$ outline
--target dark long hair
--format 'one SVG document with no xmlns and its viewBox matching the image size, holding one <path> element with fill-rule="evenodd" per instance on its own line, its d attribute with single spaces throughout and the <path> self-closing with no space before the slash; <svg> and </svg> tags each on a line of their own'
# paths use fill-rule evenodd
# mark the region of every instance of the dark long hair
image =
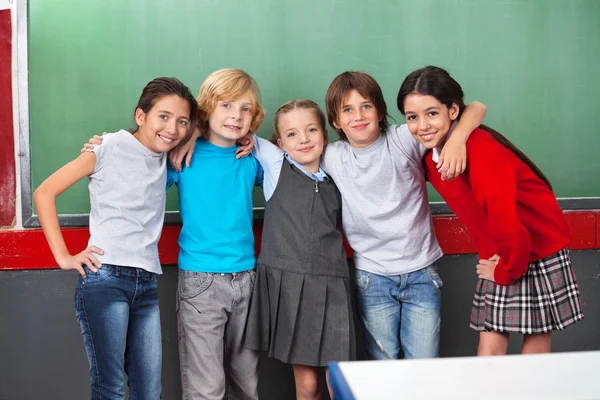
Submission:
<svg viewBox="0 0 600 400">
<path fill-rule="evenodd" d="M 441 68 L 433 66 L 428 66 L 414 71 L 406 77 L 400 88 L 397 99 L 397 105 L 400 112 L 405 116 L 404 103 L 406 97 L 410 94 L 415 93 L 432 96 L 440 102 L 450 108 L 454 102 L 459 108 L 458 120 L 460 118 L 465 108 L 463 91 L 459 83 L 451 77 L 447 71 Z M 492 128 L 482 124 L 479 128 L 490 133 L 492 137 L 502 145 L 511 151 L 521 160 L 552 190 L 552 186 L 548 179 L 536 165 L 520 150 L 504 136 Z"/>
<path fill-rule="evenodd" d="M 152 80 L 145 86 L 134 110 L 141 109 L 144 113 L 148 113 L 156 103 L 163 97 L 171 95 L 175 95 L 188 102 L 190 110 L 189 122 L 186 135 L 181 141 L 179 145 L 186 143 L 191 137 L 196 126 L 198 105 L 196 101 L 188 87 L 176 78 L 164 77 L 160 77 Z"/>
</svg>

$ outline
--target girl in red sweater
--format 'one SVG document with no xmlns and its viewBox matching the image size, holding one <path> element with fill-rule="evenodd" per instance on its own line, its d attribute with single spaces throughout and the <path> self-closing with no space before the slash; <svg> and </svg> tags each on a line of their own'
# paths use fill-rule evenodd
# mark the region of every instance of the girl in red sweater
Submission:
<svg viewBox="0 0 600 400">
<path fill-rule="evenodd" d="M 478 248 L 480 259 L 477 269 L 479 280 L 474 299 L 471 318 L 471 327 L 480 332 L 478 355 L 493 355 L 506 354 L 510 332 L 524 334 L 522 353 L 543 353 L 551 350 L 551 331 L 562 329 L 583 318 L 578 288 L 570 260 L 568 246 L 571 240 L 568 227 L 548 180 L 532 161 L 503 136 L 483 124 L 471 134 L 466 146 L 468 165 L 463 175 L 451 181 L 442 179 L 435 167 L 439 154 L 465 108 L 462 87 L 444 69 L 430 66 L 413 72 L 404 81 L 399 91 L 397 102 L 400 112 L 405 116 L 409 130 L 415 139 L 431 150 L 426 154 L 424 162 L 429 180 L 451 208 L 471 232 Z"/>
</svg>

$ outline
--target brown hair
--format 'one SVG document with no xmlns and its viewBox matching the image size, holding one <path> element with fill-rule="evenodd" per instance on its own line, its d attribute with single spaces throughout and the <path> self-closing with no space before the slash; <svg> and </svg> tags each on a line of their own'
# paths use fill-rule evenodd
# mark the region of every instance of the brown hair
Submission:
<svg viewBox="0 0 600 400">
<path fill-rule="evenodd" d="M 459 108 L 458 120 L 465 108 L 463 91 L 459 83 L 451 77 L 447 71 L 441 68 L 433 66 L 428 66 L 414 71 L 406 77 L 400 88 L 397 99 L 397 105 L 400 112 L 404 115 L 404 102 L 406 97 L 410 94 L 415 93 L 432 96 L 440 102 L 450 108 L 454 102 Z M 527 156 L 505 137 L 495 130 L 483 124 L 479 128 L 490 133 L 492 137 L 502 145 L 511 151 L 522 161 L 552 190 L 552 186 L 548 179 L 542 172 Z"/>
<path fill-rule="evenodd" d="M 317 118 L 323 133 L 324 141 L 324 150 L 328 142 L 328 139 L 325 116 L 323 112 L 315 102 L 307 99 L 296 99 L 284 103 L 276 112 L 274 116 L 274 132 L 270 140 L 273 144 L 278 145 L 277 141 L 282 138 L 279 129 L 279 120 L 281 116 L 296 109 L 303 109 L 312 111 Z"/>
<path fill-rule="evenodd" d="M 189 88 L 176 78 L 160 77 L 152 80 L 145 86 L 134 110 L 135 117 L 135 110 L 140 109 L 147 114 L 160 99 L 166 96 L 175 95 L 188 102 L 190 110 L 188 129 L 185 137 L 181 140 L 180 145 L 186 143 L 191 137 L 196 125 L 197 113 L 198 106 Z M 131 132 L 135 133 L 139 127 Z"/>
<path fill-rule="evenodd" d="M 335 128 L 334 123 L 338 123 L 339 119 L 339 112 L 350 91 L 355 90 L 363 97 L 372 101 L 377 112 L 379 120 L 379 127 L 382 134 L 385 134 L 386 130 L 389 125 L 387 108 L 381 88 L 373 77 L 364 72 L 356 71 L 346 71 L 339 75 L 333 80 L 328 89 L 326 95 L 326 107 L 329 123 L 336 131 L 342 140 L 348 141 L 346 134 L 340 129 Z"/>
<path fill-rule="evenodd" d="M 260 102 L 260 94 L 258 86 L 253 78 L 243 70 L 227 68 L 216 71 L 209 75 L 205 80 L 201 86 L 197 100 L 198 102 L 198 126 L 202 135 L 208 138 L 209 130 L 209 116 L 215 109 L 218 101 L 234 101 L 249 93 L 251 98 L 253 119 L 252 120 L 249 133 L 256 133 L 263 121 L 266 113 Z"/>
</svg>

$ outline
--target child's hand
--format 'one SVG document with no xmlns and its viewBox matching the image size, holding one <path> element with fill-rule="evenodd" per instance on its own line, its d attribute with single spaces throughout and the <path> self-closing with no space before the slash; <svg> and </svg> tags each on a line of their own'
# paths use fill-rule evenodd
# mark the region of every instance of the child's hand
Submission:
<svg viewBox="0 0 600 400">
<path fill-rule="evenodd" d="M 196 140 L 202 135 L 198 127 L 196 127 L 190 139 L 187 143 L 183 143 L 172 149 L 168 154 L 169 159 L 173 168 L 179 173 L 182 169 L 182 162 L 185 157 L 185 163 L 188 168 L 190 167 L 192 157 L 195 146 Z"/>
<path fill-rule="evenodd" d="M 86 275 L 82 265 L 87 265 L 90 270 L 95 273 L 102 265 L 94 255 L 94 253 L 101 255 L 105 253 L 100 249 L 94 246 L 91 246 L 83 251 L 73 256 L 70 254 L 62 259 L 58 260 L 59 267 L 63 270 L 77 270 L 84 279 Z"/>
<path fill-rule="evenodd" d="M 90 138 L 88 142 L 84 144 L 82 150 L 81 148 L 81 153 L 85 153 L 88 149 L 92 149 L 95 145 L 101 145 L 103 140 L 103 136 L 108 134 L 106 133 L 108 132 L 103 132 L 102 136 L 97 135 L 95 135 L 91 138 Z"/>
<path fill-rule="evenodd" d="M 465 171 L 467 164 L 466 143 L 462 138 L 457 135 L 452 135 L 445 144 L 442 150 L 438 163 L 436 167 L 441 174 L 441 180 L 451 180 L 459 176 Z"/>
<path fill-rule="evenodd" d="M 193 139 L 182 145 L 176 147 L 171 150 L 168 155 L 172 166 L 176 171 L 180 172 L 182 169 L 182 162 L 185 157 L 185 164 L 189 169 L 191 162 L 191 160 L 195 145 L 196 141 Z"/>
<path fill-rule="evenodd" d="M 490 281 L 495 282 L 494 277 L 494 272 L 497 265 L 499 261 L 500 256 L 496 254 L 488 260 L 479 260 L 479 264 L 477 266 L 477 272 L 479 279 L 485 279 Z"/>
<path fill-rule="evenodd" d="M 236 142 L 240 145 L 236 151 L 236 159 L 239 159 L 248 156 L 251 152 L 253 148 L 255 143 L 252 134 L 247 134 L 247 135 L 241 138 Z"/>
</svg>

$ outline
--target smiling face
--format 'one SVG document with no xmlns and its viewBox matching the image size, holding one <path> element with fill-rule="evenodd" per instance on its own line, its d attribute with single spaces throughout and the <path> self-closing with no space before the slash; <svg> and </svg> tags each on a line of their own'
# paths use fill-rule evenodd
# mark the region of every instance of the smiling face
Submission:
<svg viewBox="0 0 600 400">
<path fill-rule="evenodd" d="M 352 147 L 361 148 L 368 147 L 378 139 L 381 134 L 379 123 L 380 119 L 374 104 L 371 100 L 363 97 L 358 91 L 353 89 L 347 95 L 342 103 L 339 111 L 337 120 L 333 124 L 336 129 L 341 129 L 345 134 Z"/>
<path fill-rule="evenodd" d="M 159 99 L 150 109 L 146 114 L 141 108 L 136 109 L 135 118 L 138 128 L 134 136 L 146 147 L 150 150 L 156 153 L 167 152 L 176 146 L 187 134 L 190 121 L 190 106 L 188 101 L 177 95 L 167 95 Z"/>
<path fill-rule="evenodd" d="M 303 166 L 310 172 L 317 173 L 320 166 L 320 158 L 327 140 L 325 139 L 327 132 L 321 124 L 315 112 L 310 109 L 297 108 L 279 115 L 277 131 L 278 130 L 280 137 L 277 141 L 279 147 L 289 155 L 294 160 Z"/>
<path fill-rule="evenodd" d="M 449 108 L 434 97 L 430 95 L 424 95 L 416 93 L 411 93 L 404 99 L 404 109 L 406 122 L 409 130 L 414 138 L 421 143 L 428 149 L 437 148 L 441 150 L 443 146 L 451 126 L 458 116 L 459 108 L 455 103 Z"/>
<path fill-rule="evenodd" d="M 209 136 L 208 141 L 215 145 L 222 147 L 229 147 L 234 146 L 236 141 L 247 134 L 250 129 L 253 117 L 253 107 L 250 94 L 248 93 L 237 99 L 230 101 L 217 101 L 215 108 L 208 118 L 209 132 Z"/>
</svg>

